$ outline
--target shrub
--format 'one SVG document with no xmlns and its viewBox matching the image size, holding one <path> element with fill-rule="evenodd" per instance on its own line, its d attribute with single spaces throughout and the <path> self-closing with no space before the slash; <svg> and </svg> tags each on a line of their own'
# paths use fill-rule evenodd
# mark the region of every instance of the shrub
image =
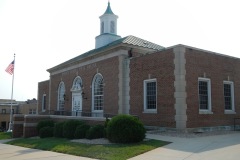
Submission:
<svg viewBox="0 0 240 160">
<path fill-rule="evenodd" d="M 104 125 L 105 128 L 107 128 L 107 126 L 110 120 L 109 118 L 106 118 Z"/>
<path fill-rule="evenodd" d="M 87 131 L 86 136 L 87 139 L 91 139 L 104 138 L 104 126 L 102 125 L 96 125 L 94 126 L 93 126 Z"/>
<path fill-rule="evenodd" d="M 51 120 L 43 120 L 39 122 L 38 121 L 37 128 L 37 132 L 39 133 L 41 128 L 46 127 L 54 127 L 54 122 Z"/>
<path fill-rule="evenodd" d="M 62 138 L 63 136 L 63 126 L 65 122 L 57 122 L 54 127 L 54 137 L 57 137 Z"/>
<path fill-rule="evenodd" d="M 84 123 L 83 121 L 75 120 L 70 120 L 66 121 L 63 125 L 63 137 L 70 139 L 73 139 L 74 137 L 75 131 L 77 127 L 78 126 L 84 124 Z"/>
<path fill-rule="evenodd" d="M 75 138 L 79 139 L 84 138 L 86 138 L 86 132 L 89 130 L 90 126 L 91 125 L 83 124 L 78 126 L 77 127 L 75 133 Z"/>
<path fill-rule="evenodd" d="M 138 142 L 142 141 L 145 137 L 146 130 L 145 129 L 143 125 L 138 118 L 128 115 L 119 115 L 117 116 L 112 118 L 108 124 L 107 131 L 107 136 L 109 140 L 109 141 L 117 143 L 131 143 Z"/>
<path fill-rule="evenodd" d="M 39 134 L 40 138 L 54 137 L 53 136 L 53 132 L 54 128 L 52 127 L 46 126 L 48 127 L 44 127 L 40 129 Z"/>
</svg>

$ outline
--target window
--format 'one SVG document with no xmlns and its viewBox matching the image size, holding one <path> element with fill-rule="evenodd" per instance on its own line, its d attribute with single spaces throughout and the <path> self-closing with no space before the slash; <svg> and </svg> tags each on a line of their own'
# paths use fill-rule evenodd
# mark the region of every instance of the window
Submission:
<svg viewBox="0 0 240 160">
<path fill-rule="evenodd" d="M 234 111 L 234 83 L 229 81 L 224 81 L 224 99 L 225 111 Z"/>
<path fill-rule="evenodd" d="M 211 83 L 210 79 L 206 78 L 199 78 L 198 81 L 198 85 L 199 101 L 199 110 L 202 111 L 207 111 L 211 112 Z"/>
<path fill-rule="evenodd" d="M 6 114 L 6 109 L 2 109 L 2 114 Z"/>
<path fill-rule="evenodd" d="M 62 82 L 59 84 L 58 93 L 58 109 L 59 111 L 63 111 L 64 109 L 64 102 L 65 100 L 64 99 L 65 95 L 64 97 L 65 91 L 65 87 L 64 82 Z"/>
<path fill-rule="evenodd" d="M 115 25 L 114 21 L 111 21 L 110 26 L 110 33 L 115 33 Z"/>
<path fill-rule="evenodd" d="M 144 83 L 144 110 L 147 111 L 156 111 L 157 109 L 157 92 L 156 79 L 152 79 L 150 80 L 145 80 Z"/>
<path fill-rule="evenodd" d="M 101 74 L 96 74 L 93 80 L 92 86 L 93 98 L 93 110 L 96 111 L 102 111 L 103 109 L 103 88 L 104 90 L 103 78 Z"/>
<path fill-rule="evenodd" d="M 104 22 L 101 22 L 101 34 L 105 33 L 104 32 Z"/>
<path fill-rule="evenodd" d="M 36 109 L 29 109 L 29 114 L 36 114 Z"/>
<path fill-rule="evenodd" d="M 43 94 L 42 99 L 42 111 L 45 111 L 46 109 L 46 94 Z"/>
</svg>

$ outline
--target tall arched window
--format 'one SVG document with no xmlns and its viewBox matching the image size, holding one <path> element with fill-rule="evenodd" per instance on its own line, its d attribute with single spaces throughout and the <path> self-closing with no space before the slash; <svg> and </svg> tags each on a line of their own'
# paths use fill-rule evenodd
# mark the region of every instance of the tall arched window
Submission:
<svg viewBox="0 0 240 160">
<path fill-rule="evenodd" d="M 58 108 L 56 108 L 60 111 L 63 111 L 64 109 L 64 101 L 65 87 L 64 82 L 60 82 L 58 89 Z"/>
<path fill-rule="evenodd" d="M 104 93 L 103 95 L 104 91 L 103 78 L 101 74 L 96 74 L 93 79 L 92 86 L 92 93 L 93 97 L 92 102 L 93 108 L 92 106 L 93 111 L 102 111 L 103 109 L 103 105 Z"/>
</svg>

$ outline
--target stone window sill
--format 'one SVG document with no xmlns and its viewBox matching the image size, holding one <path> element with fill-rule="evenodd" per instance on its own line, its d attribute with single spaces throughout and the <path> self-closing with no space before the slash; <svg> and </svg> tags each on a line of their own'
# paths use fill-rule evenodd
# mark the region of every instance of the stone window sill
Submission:
<svg viewBox="0 0 240 160">
<path fill-rule="evenodd" d="M 226 110 L 225 109 L 224 114 L 236 114 L 236 112 L 232 110 Z"/>
<path fill-rule="evenodd" d="M 213 112 L 209 110 L 199 110 L 199 114 L 213 114 Z"/>
<path fill-rule="evenodd" d="M 150 114 L 157 114 L 157 110 L 144 110 L 143 113 Z"/>
</svg>

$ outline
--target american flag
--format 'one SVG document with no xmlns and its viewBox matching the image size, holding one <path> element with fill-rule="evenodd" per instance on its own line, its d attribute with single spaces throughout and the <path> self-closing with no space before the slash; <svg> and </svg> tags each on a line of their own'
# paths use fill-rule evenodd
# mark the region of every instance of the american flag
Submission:
<svg viewBox="0 0 240 160">
<path fill-rule="evenodd" d="M 14 60 L 13 60 L 6 69 L 5 71 L 10 74 L 12 75 L 14 71 Z"/>
</svg>

